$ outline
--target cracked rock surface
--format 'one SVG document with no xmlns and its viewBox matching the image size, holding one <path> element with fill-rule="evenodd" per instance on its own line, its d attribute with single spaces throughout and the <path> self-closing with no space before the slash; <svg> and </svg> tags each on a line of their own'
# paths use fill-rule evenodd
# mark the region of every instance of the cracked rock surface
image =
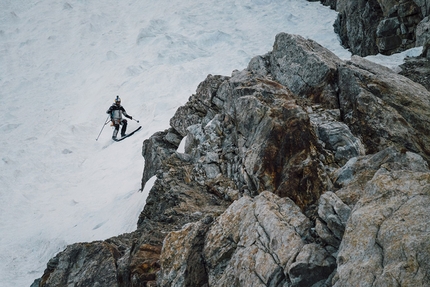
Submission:
<svg viewBox="0 0 430 287">
<path fill-rule="evenodd" d="M 306 243 L 306 239 L 310 224 L 309 219 L 303 215 L 298 207 L 289 198 L 280 198 L 271 192 L 264 192 L 253 199 L 245 196 L 233 203 L 216 221 L 210 229 L 207 235 L 207 242 L 204 249 L 204 254 L 209 270 L 209 286 L 232 286 L 228 282 L 233 282 L 237 286 L 281 286 L 288 283 L 288 271 L 295 260 L 299 252 Z M 288 242 L 289 248 L 284 248 L 283 242 Z M 218 282 L 226 282 L 220 285 Z"/>
<path fill-rule="evenodd" d="M 430 229 L 429 221 L 430 217 L 430 174 L 407 171 L 388 171 L 382 168 L 375 175 L 365 188 L 365 193 L 355 206 L 347 225 L 339 251 L 338 259 L 338 272 L 334 286 L 350 286 L 359 281 L 366 286 L 426 286 L 429 282 L 428 272 L 430 267 L 428 259 L 430 252 L 430 243 L 429 239 Z"/>
</svg>

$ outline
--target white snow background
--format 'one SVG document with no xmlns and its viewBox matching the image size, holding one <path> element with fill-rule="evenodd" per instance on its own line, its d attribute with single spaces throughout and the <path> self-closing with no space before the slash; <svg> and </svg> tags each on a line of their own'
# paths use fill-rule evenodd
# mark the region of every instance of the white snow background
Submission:
<svg viewBox="0 0 430 287">
<path fill-rule="evenodd" d="M 337 14 L 321 4 L 304 0 L 157 0 L 109 0 L 101 1 L 79 0 L 0 0 L 0 263 L 0 286 L 30 286 L 33 280 L 41 276 L 49 259 L 70 244 L 77 242 L 100 240 L 134 230 L 152 183 L 148 183 L 143 193 L 139 191 L 144 162 L 141 152 L 142 141 L 156 132 L 168 128 L 170 119 L 178 107 L 184 104 L 208 74 L 230 75 L 234 69 L 243 70 L 251 58 L 271 51 L 275 36 L 279 32 L 298 34 L 316 41 L 333 51 L 342 59 L 349 59 L 350 53 L 341 47 L 332 27 Z M 95 140 L 107 118 L 106 112 L 117 94 L 122 98 L 122 104 L 130 115 L 139 120 L 142 130 L 119 144 L 111 141 L 112 127 L 106 125 L 98 141 Z M 422 49 L 416 48 L 395 57 L 370 57 L 393 68 L 402 62 L 404 55 L 418 55 Z M 138 122 L 129 120 L 129 131 L 138 127 Z"/>
</svg>

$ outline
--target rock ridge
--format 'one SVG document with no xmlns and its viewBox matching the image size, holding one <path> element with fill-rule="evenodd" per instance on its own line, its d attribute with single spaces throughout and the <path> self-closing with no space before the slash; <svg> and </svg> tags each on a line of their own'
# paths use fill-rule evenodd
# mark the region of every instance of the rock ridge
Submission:
<svg viewBox="0 0 430 287">
<path fill-rule="evenodd" d="M 342 45 L 356 55 L 362 56 L 375 55 L 379 53 L 386 55 L 390 55 L 396 53 L 415 47 L 423 46 L 430 38 L 430 2 L 426 0 L 359 0 L 355 1 L 345 0 L 319 0 L 323 5 L 329 6 L 339 13 L 334 25 L 335 32 L 339 35 Z M 318 0 L 307 0 L 313 2 Z"/>
<path fill-rule="evenodd" d="M 157 177 L 137 223 L 136 231 L 103 241 L 71 245 L 51 259 L 42 277 L 33 286 L 358 286 L 430 286 L 430 267 L 427 259 L 430 255 L 429 227 L 430 205 L 430 137 L 430 92 L 423 86 L 386 68 L 356 56 L 345 62 L 317 43 L 297 35 L 281 33 L 276 36 L 272 52 L 252 58 L 246 70 L 232 72 L 231 76 L 208 75 L 185 105 L 179 108 L 170 121 L 170 128 L 155 134 L 143 143 L 142 154 L 145 159 L 142 186 L 153 176 Z"/>
</svg>

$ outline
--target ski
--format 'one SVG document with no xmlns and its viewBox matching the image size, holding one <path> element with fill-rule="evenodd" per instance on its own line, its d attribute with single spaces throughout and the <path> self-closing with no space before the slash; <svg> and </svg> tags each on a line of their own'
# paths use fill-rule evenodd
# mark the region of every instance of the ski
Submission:
<svg viewBox="0 0 430 287">
<path fill-rule="evenodd" d="M 138 127 L 138 128 L 130 133 L 129 133 L 122 137 L 118 139 L 113 139 L 113 140 L 118 142 L 123 140 L 128 137 L 132 136 L 133 134 L 141 129 L 141 126 Z"/>
</svg>

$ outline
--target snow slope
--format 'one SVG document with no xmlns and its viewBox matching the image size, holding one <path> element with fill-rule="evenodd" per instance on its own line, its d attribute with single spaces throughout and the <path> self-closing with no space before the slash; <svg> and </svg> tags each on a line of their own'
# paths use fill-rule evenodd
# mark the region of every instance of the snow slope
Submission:
<svg viewBox="0 0 430 287">
<path fill-rule="evenodd" d="M 1 150 L 0 173 L 0 286 L 28 286 L 42 274 L 48 260 L 67 245 L 75 242 L 100 240 L 135 229 L 138 215 L 143 208 L 151 183 L 147 184 L 146 190 L 139 192 L 144 161 L 140 153 L 142 141 L 157 131 L 167 129 L 170 118 L 178 107 L 186 102 L 197 86 L 209 74 L 230 75 L 232 70 L 245 68 L 252 57 L 270 52 L 276 34 L 282 31 L 314 39 L 346 60 L 351 55 L 340 46 L 331 26 L 337 14 L 328 8 L 305 0 L 157 0 L 110 0 L 100 1 L 78 0 L 0 0 L 0 142 Z M 128 113 L 139 120 L 143 128 L 133 136 L 119 143 L 111 141 L 112 128 L 106 125 L 99 140 L 95 140 L 107 118 L 106 111 L 117 94 L 121 96 L 122 102 Z M 137 128 L 137 122 L 129 120 L 129 130 Z"/>
</svg>

